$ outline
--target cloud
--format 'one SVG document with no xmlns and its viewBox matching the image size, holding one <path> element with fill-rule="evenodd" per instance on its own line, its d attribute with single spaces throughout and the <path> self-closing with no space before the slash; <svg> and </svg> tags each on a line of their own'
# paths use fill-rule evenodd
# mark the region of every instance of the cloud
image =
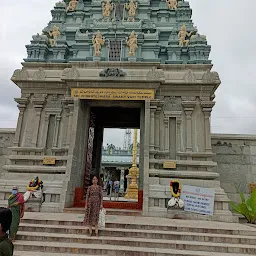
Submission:
<svg viewBox="0 0 256 256">
<path fill-rule="evenodd" d="M 212 115 L 212 131 L 216 133 L 255 133 L 256 121 L 255 114 L 255 102 L 256 88 L 255 83 L 256 79 L 254 50 L 256 43 L 256 35 L 252 25 L 255 23 L 255 17 L 256 1 L 248 0 L 214 0 L 189 0 L 190 4 L 193 9 L 193 22 L 197 27 L 200 34 L 205 34 L 212 49 L 210 57 L 214 65 L 213 69 L 219 72 L 222 82 L 216 93 L 216 103 Z M 9 80 L 14 70 L 21 67 L 21 63 L 26 56 L 26 50 L 25 45 L 29 43 L 33 35 L 41 32 L 51 19 L 51 15 L 50 11 L 58 0 L 49 0 L 45 1 L 37 0 L 11 0 L 1 3 L 0 30 L 0 45 L 2 51 L 0 57 L 0 127 L 15 127 L 18 114 L 17 105 L 12 98 L 20 96 L 20 90 Z M 106 136 L 109 143 L 114 142 L 122 147 L 123 141 L 123 131 L 111 132 Z"/>
</svg>

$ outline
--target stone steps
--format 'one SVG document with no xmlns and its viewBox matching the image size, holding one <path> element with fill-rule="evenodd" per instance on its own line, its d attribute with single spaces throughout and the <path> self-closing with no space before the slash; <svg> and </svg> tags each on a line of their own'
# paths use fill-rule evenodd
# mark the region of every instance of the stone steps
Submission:
<svg viewBox="0 0 256 256">
<path fill-rule="evenodd" d="M 154 225 L 154 223 L 148 224 L 134 224 L 112 223 L 106 223 L 105 233 L 109 228 L 118 229 L 119 233 L 120 232 L 125 229 L 130 230 L 135 230 L 139 232 L 141 231 L 143 232 L 149 230 L 153 230 L 169 231 L 197 233 L 210 234 L 229 235 L 252 236 L 256 236 L 256 230 L 248 230 L 230 229 L 218 227 L 212 228 L 214 227 L 207 227 L 209 228 L 204 227 L 188 226 L 190 225 L 185 226 L 183 225 L 179 226 L 175 225 L 173 226 L 165 225 L 167 226 L 158 225 Z M 42 231 L 45 230 L 45 232 L 56 232 L 56 228 L 59 232 L 63 229 L 62 233 L 67 233 L 67 231 L 74 234 L 82 232 L 86 229 L 82 226 L 82 216 L 80 221 L 72 221 L 50 220 L 27 219 L 23 219 L 20 225 L 23 231 L 29 231 L 36 227 L 40 227 Z"/>
<path fill-rule="evenodd" d="M 15 253 L 14 251 L 14 256 L 35 256 L 35 252 L 21 251 L 16 251 Z M 36 256 L 52 256 L 53 254 L 52 252 L 48 253 L 49 252 L 36 252 Z M 54 253 L 54 256 L 77 256 L 77 254 L 73 254 L 59 253 Z M 88 254 L 82 254 L 85 256 L 94 256 L 96 255 Z M 108 256 L 106 255 L 100 255 L 103 256 Z"/>
<path fill-rule="evenodd" d="M 238 243 L 227 243 L 223 241 L 221 243 L 221 237 L 217 243 L 201 241 L 192 241 L 184 239 L 182 240 L 173 240 L 150 238 L 146 237 L 142 238 L 138 237 L 130 237 L 130 234 L 126 236 L 120 237 L 117 235 L 116 237 L 110 236 L 101 236 L 98 238 L 88 237 L 88 235 L 70 234 L 49 233 L 39 232 L 19 232 L 18 239 L 25 241 L 29 241 L 48 242 L 57 242 L 72 244 L 85 244 L 106 245 L 122 246 L 153 248 L 159 248 L 172 249 L 185 250 L 202 251 L 206 250 L 214 252 L 246 253 L 256 255 L 255 238 L 254 243 L 250 244 L 244 244 L 241 242 L 246 242 L 246 238 L 241 239 L 243 240 L 238 239 Z M 190 236 L 185 236 L 189 239 L 191 239 Z M 100 235 L 105 231 L 100 231 Z M 174 236 L 173 238 L 179 239 Z"/>
<path fill-rule="evenodd" d="M 87 255 L 131 256 L 165 256 L 169 255 L 184 256 L 243 256 L 256 255 L 256 229 L 245 225 L 237 224 L 197 221 L 174 220 L 158 218 L 134 216 L 110 215 L 106 217 L 106 227 L 100 230 L 100 237 L 88 237 L 88 229 L 82 225 L 83 215 L 62 213 L 58 214 L 26 213 L 20 225 L 20 228 L 15 241 L 15 252 L 14 256 L 28 256 L 32 255 L 43 256 L 58 256 L 61 252 L 62 256 Z"/>
<path fill-rule="evenodd" d="M 66 243 L 50 242 L 26 241 L 16 241 L 15 246 L 16 250 L 21 251 L 31 251 L 32 247 L 34 252 L 47 252 L 52 252 L 52 253 L 61 251 L 62 253 L 85 254 L 100 255 L 104 254 L 116 256 L 140 256 L 144 255 L 149 256 L 167 256 L 169 255 L 184 256 L 188 255 L 193 256 L 226 256 L 230 255 L 235 256 L 242 255 L 246 256 L 253 255 L 244 253 L 238 254 L 232 250 L 228 252 L 223 253 L 219 253 L 215 252 L 213 253 L 208 250 L 204 251 L 194 251 L 171 249 L 153 248 L 141 247 L 121 246 L 101 244 L 98 248 L 95 244 L 88 244 Z"/>
<path fill-rule="evenodd" d="M 101 236 L 109 238 L 116 237 L 131 237 L 153 239 L 179 240 L 184 241 L 192 241 L 207 242 L 222 243 L 239 244 L 256 245 L 256 236 L 225 235 L 223 233 L 220 237 L 220 234 L 190 232 L 174 231 L 152 230 L 129 229 L 109 228 L 105 228 L 100 231 Z M 75 236 L 74 240 L 77 240 L 78 238 L 85 239 L 84 235 L 88 235 L 88 229 L 84 227 L 72 226 L 50 225 L 31 224 L 27 224 L 21 223 L 18 236 L 23 240 L 32 240 L 37 238 L 33 238 L 31 234 L 36 234 L 34 231 L 39 228 L 42 234 L 46 234 L 47 237 L 53 237 L 57 232 L 58 236 L 67 234 L 71 234 Z"/>
</svg>

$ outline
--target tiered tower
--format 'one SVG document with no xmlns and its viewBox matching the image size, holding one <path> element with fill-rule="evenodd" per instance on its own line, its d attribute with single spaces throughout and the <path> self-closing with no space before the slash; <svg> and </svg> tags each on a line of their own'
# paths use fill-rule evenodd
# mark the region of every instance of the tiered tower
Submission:
<svg viewBox="0 0 256 256">
<path fill-rule="evenodd" d="M 210 64 L 209 55 L 211 46 L 207 45 L 206 37 L 200 35 L 191 20 L 192 11 L 187 1 L 181 0 L 170 0 L 166 1 L 162 0 L 143 0 L 137 1 L 133 0 L 105 1 L 97 0 L 85 1 L 81 0 L 77 1 L 74 0 L 70 1 L 57 2 L 52 12 L 52 21 L 43 29 L 42 34 L 36 34 L 30 44 L 26 46 L 28 54 L 25 62 L 40 62 L 63 63 L 78 61 L 90 61 L 94 60 L 109 61 L 127 61 L 128 59 L 146 62 L 156 62 L 170 64 Z M 133 31 L 134 33 L 134 42 L 136 38 L 135 53 L 130 53 L 129 39 Z M 93 43 L 93 38 L 97 39 L 97 32 L 102 40 L 99 44 L 101 52 L 95 53 L 95 47 L 99 47 Z"/>
<path fill-rule="evenodd" d="M 27 48 L 28 55 L 21 70 L 15 70 L 12 80 L 21 90 L 21 97 L 16 99 L 20 111 L 14 143 L 9 163 L 5 168 L 5 173 L 1 175 L 3 181 L 0 185 L 1 198 L 7 198 L 5 184 L 17 185 L 17 174 L 22 187 L 37 173 L 44 182 L 46 200 L 41 209 L 45 211 L 62 211 L 64 207 L 73 205 L 77 188 L 82 187 L 84 179 L 88 182 L 92 168 L 96 173 L 100 166 L 103 131 L 103 125 L 98 124 L 97 115 L 102 115 L 100 110 L 97 114 L 90 112 L 92 107 L 120 106 L 126 110 L 126 122 L 133 118 L 140 123 L 140 139 L 139 208 L 143 206 L 143 213 L 148 215 L 167 216 L 166 203 L 171 194 L 169 188 L 170 180 L 175 178 L 186 184 L 215 189 L 215 212 L 211 219 L 230 221 L 235 220 L 228 208 L 228 199 L 218 180 L 219 174 L 214 171 L 217 164 L 213 161 L 210 131 L 210 117 L 213 105 L 214 93 L 220 83 L 218 73 L 211 71 L 212 67 L 209 57 L 211 47 L 207 43 L 206 37 L 199 34 L 191 19 L 192 11 L 188 1 L 180 0 L 108 0 L 104 1 L 94 0 L 67 0 L 57 3 L 52 11 L 52 19 L 42 33 L 34 36 Z M 129 101 L 119 101 L 115 103 L 107 99 L 113 94 L 104 94 L 105 101 L 88 100 L 89 96 L 98 97 L 94 92 L 103 88 L 108 91 L 137 90 L 138 94 L 151 90 L 150 96 L 136 103 Z M 45 156 L 55 157 L 56 163 L 52 166 L 43 166 L 42 161 Z M 167 161 L 176 162 L 176 169 L 165 169 L 163 164 Z M 140 110 L 139 115 L 132 111 L 131 105 Z M 96 145 L 96 158 L 91 159 Z M 87 100 L 83 100 L 78 92 L 84 95 Z M 198 218 L 203 216 L 195 216 L 191 214 L 186 216 Z M 76 94 L 71 95 L 72 89 Z M 110 113 L 109 117 L 115 116 Z"/>
<path fill-rule="evenodd" d="M 127 151 L 130 149 L 131 143 L 131 129 L 125 129 L 124 142 L 124 144 L 123 149 Z"/>
</svg>

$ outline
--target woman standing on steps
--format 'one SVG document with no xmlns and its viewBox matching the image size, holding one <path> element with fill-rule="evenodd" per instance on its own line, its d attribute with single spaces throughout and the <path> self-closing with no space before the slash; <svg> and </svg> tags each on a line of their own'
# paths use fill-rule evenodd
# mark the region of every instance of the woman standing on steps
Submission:
<svg viewBox="0 0 256 256">
<path fill-rule="evenodd" d="M 11 210 L 12 214 L 12 221 L 10 229 L 10 238 L 13 242 L 15 239 L 15 237 L 19 227 L 20 220 L 23 218 L 24 214 L 24 198 L 22 194 L 18 192 L 18 187 L 14 186 L 12 190 L 12 194 L 9 196 L 8 201 L 8 208 Z"/>
<path fill-rule="evenodd" d="M 103 198 L 102 187 L 98 185 L 98 179 L 95 175 L 92 181 L 93 185 L 88 188 L 86 198 L 85 210 L 84 225 L 89 226 L 89 234 L 91 237 L 92 233 L 92 228 L 94 225 L 95 229 L 95 233 L 97 237 L 98 235 L 98 229 L 99 215 L 100 211 L 103 207 Z"/>
</svg>

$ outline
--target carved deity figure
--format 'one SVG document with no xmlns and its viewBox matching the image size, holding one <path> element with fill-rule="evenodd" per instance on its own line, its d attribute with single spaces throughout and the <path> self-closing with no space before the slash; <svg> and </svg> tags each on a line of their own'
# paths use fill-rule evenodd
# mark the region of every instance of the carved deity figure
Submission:
<svg viewBox="0 0 256 256">
<path fill-rule="evenodd" d="M 112 1 L 110 0 L 106 0 L 106 2 L 103 2 L 102 5 L 102 9 L 103 17 L 110 17 L 112 11 L 114 7 L 114 4 L 110 2 Z"/>
<path fill-rule="evenodd" d="M 101 51 L 100 51 L 102 46 L 104 45 L 105 41 L 100 32 L 99 30 L 96 35 L 95 37 L 95 34 L 92 38 L 92 41 L 94 49 L 94 56 L 99 56 L 101 55 Z"/>
<path fill-rule="evenodd" d="M 186 39 L 186 37 L 190 37 L 192 35 L 193 31 L 192 30 L 189 34 L 188 31 L 187 33 L 186 26 L 183 24 L 180 31 L 179 31 L 178 35 L 179 41 L 179 45 L 182 46 L 188 46 L 189 42 L 189 39 Z"/>
<path fill-rule="evenodd" d="M 69 5 L 67 8 L 67 12 L 70 11 L 70 12 L 74 12 L 76 9 L 76 5 L 77 7 L 78 1 L 76 0 L 70 0 Z"/>
<path fill-rule="evenodd" d="M 168 8 L 171 9 L 177 9 L 177 4 L 178 6 L 177 0 L 166 0 L 167 4 L 168 4 Z"/>
<path fill-rule="evenodd" d="M 129 4 L 127 3 L 125 4 L 125 8 L 130 11 L 128 11 L 129 16 L 127 20 L 128 21 L 132 20 L 130 21 L 134 22 L 135 21 L 134 16 L 135 18 L 137 7 L 138 7 L 138 3 L 133 0 L 130 0 Z"/>
<path fill-rule="evenodd" d="M 135 56 L 136 48 L 137 50 L 138 46 L 137 37 L 134 31 L 132 31 L 132 32 L 129 37 L 129 38 L 126 43 L 127 43 L 127 45 L 130 49 L 129 54 L 128 52 L 128 56 Z"/>
<path fill-rule="evenodd" d="M 49 40 L 51 47 L 55 45 L 57 40 L 57 39 L 61 34 L 59 30 L 59 27 L 58 27 L 55 25 L 54 24 L 52 32 L 49 32 L 49 34 L 52 38 L 53 39 L 49 39 Z"/>
</svg>

